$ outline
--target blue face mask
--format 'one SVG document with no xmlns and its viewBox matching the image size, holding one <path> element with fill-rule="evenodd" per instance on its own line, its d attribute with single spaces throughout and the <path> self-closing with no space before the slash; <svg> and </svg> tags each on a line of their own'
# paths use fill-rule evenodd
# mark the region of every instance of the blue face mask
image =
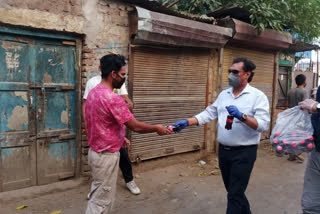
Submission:
<svg viewBox="0 0 320 214">
<path fill-rule="evenodd" d="M 235 73 L 230 73 L 228 77 L 228 79 L 229 85 L 235 88 L 239 87 L 241 82 L 241 80 L 238 75 L 234 74 Z"/>
</svg>

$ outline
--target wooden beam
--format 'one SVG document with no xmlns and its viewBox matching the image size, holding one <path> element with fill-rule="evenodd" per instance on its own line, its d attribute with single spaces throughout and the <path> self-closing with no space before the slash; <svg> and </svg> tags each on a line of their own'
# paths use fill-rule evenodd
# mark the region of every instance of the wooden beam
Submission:
<svg viewBox="0 0 320 214">
<path fill-rule="evenodd" d="M 175 0 L 175 1 L 171 3 L 167 6 L 165 7 L 169 8 L 180 2 L 182 0 Z"/>
</svg>

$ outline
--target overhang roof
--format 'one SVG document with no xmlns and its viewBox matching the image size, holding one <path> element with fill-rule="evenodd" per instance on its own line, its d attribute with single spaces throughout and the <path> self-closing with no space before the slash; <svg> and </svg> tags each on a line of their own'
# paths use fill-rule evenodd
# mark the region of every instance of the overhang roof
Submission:
<svg viewBox="0 0 320 214">
<path fill-rule="evenodd" d="M 320 46 L 312 44 L 302 42 L 302 41 L 295 39 L 288 49 L 285 51 L 289 52 L 293 52 L 292 53 L 308 51 L 320 49 Z"/>
<path fill-rule="evenodd" d="M 259 35 L 256 30 L 253 26 L 247 23 L 234 19 L 230 18 L 227 18 L 219 20 L 218 24 L 225 27 L 229 27 L 233 29 L 233 39 L 229 40 L 228 44 L 252 48 L 259 50 L 279 51 L 280 50 L 289 48 L 292 43 L 292 38 L 291 34 L 283 32 L 275 31 L 276 30 L 267 29 Z"/>
<path fill-rule="evenodd" d="M 204 23 L 164 14 L 151 11 L 140 7 L 136 7 L 136 10 L 130 14 L 130 32 L 133 44 L 145 44 L 166 45 L 170 45 L 188 47 L 217 48 L 223 47 L 232 36 L 232 29 L 218 26 L 216 25 Z"/>
</svg>

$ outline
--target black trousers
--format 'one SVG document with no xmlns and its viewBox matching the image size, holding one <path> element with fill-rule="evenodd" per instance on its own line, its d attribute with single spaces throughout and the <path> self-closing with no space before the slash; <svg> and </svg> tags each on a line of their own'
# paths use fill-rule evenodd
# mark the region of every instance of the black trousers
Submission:
<svg viewBox="0 0 320 214">
<path fill-rule="evenodd" d="M 250 177 L 256 159 L 257 153 L 257 145 L 249 146 L 231 147 L 227 147 L 220 144 L 219 147 L 219 165 L 224 183 L 226 189 L 228 194 L 227 196 L 228 200 L 227 209 L 227 214 L 252 214 L 251 212 L 249 203 L 246 197 L 245 193 Z"/>
<path fill-rule="evenodd" d="M 129 157 L 127 148 L 121 148 L 120 151 L 120 157 L 119 166 L 124 178 L 125 182 L 127 183 L 133 180 L 133 175 L 132 170 L 131 161 Z"/>
</svg>

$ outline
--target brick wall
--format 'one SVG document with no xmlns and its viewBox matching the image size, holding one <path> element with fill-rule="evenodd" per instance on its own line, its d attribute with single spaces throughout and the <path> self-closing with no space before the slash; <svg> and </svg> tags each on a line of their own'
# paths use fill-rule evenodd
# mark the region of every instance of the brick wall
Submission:
<svg viewBox="0 0 320 214">
<path fill-rule="evenodd" d="M 99 74 L 98 68 L 99 64 L 99 59 L 110 51 L 118 53 L 128 57 L 129 30 L 128 27 L 128 12 L 134 9 L 130 5 L 114 0 L 23 0 L 2 0 L 0 3 L 0 23 L 46 30 L 55 31 L 76 33 L 83 36 L 82 58 L 81 65 L 81 73 L 82 81 L 81 86 L 83 95 L 86 81 L 93 76 Z M 82 148 L 81 171 L 82 175 L 90 175 L 87 161 L 88 147 L 86 135 L 82 135 L 82 139 L 81 143 Z M 82 128 L 84 128 L 84 124 L 82 121 Z"/>
</svg>

